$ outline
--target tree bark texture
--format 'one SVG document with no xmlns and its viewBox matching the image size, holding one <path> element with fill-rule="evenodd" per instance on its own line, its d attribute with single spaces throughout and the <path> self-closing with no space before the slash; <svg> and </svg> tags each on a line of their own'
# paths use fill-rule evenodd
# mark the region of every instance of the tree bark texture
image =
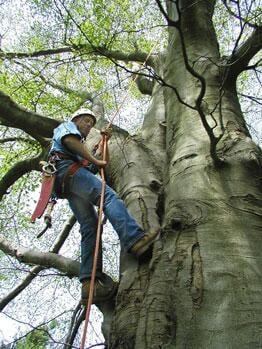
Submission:
<svg viewBox="0 0 262 349">
<path fill-rule="evenodd" d="M 217 154 L 222 162 L 221 168 L 216 168 L 210 154 L 210 139 L 203 125 L 198 108 L 192 109 L 179 101 L 173 89 L 169 87 L 155 87 L 150 108 L 144 122 L 139 151 L 133 147 L 129 158 L 136 158 L 135 164 L 142 162 L 145 173 L 142 177 L 138 169 L 133 173 L 126 167 L 125 172 L 114 181 L 115 186 L 126 199 L 130 209 L 137 219 L 141 216 L 138 191 L 142 190 L 141 181 L 143 177 L 143 200 L 148 222 L 157 222 L 161 223 L 162 237 L 155 244 L 151 260 L 123 264 L 125 268 L 121 279 L 110 340 L 110 348 L 146 349 L 167 348 L 258 348 L 262 345 L 261 318 L 261 192 L 261 151 L 250 137 L 238 101 L 234 83 L 224 84 L 226 71 L 220 68 L 220 59 L 216 37 L 211 21 L 214 2 L 203 1 L 194 6 L 191 1 L 182 1 L 179 14 L 174 2 L 168 2 L 169 16 L 175 21 L 179 20 L 183 38 L 176 27 L 170 28 L 168 53 L 157 69 L 164 71 L 164 81 L 176 89 L 182 101 L 194 107 L 202 88 L 201 81 L 186 68 L 185 58 L 204 79 L 205 94 L 200 106 L 210 127 L 214 127 L 214 135 L 222 137 L 217 145 Z M 154 155 L 158 155 L 153 162 L 146 150 L 148 145 Z M 127 181 L 130 185 L 127 195 L 122 190 L 128 187 Z M 181 49 L 183 39 L 187 52 Z M 159 175 L 154 178 L 150 177 L 154 172 Z M 136 173 L 141 179 L 136 183 Z"/>
</svg>

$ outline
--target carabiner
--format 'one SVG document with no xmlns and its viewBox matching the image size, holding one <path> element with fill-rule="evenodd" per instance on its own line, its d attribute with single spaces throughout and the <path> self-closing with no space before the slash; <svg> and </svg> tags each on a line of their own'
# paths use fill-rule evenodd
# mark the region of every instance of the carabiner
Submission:
<svg viewBox="0 0 262 349">
<path fill-rule="evenodd" d="M 52 174 L 56 173 L 57 170 L 54 164 L 55 163 L 47 162 L 43 165 L 42 170 L 42 171 L 48 175 L 54 175 Z"/>
</svg>

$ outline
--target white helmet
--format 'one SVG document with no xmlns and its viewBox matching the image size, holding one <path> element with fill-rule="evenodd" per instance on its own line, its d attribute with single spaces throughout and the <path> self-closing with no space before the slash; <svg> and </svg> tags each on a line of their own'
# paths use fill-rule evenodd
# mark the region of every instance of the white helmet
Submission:
<svg viewBox="0 0 262 349">
<path fill-rule="evenodd" d="M 72 121 L 77 117 L 83 115 L 88 115 L 92 117 L 94 121 L 94 125 L 95 124 L 97 120 L 96 121 L 96 117 L 92 110 L 87 108 L 81 108 L 79 109 L 75 112 L 73 114 L 71 118 L 71 122 Z"/>
</svg>

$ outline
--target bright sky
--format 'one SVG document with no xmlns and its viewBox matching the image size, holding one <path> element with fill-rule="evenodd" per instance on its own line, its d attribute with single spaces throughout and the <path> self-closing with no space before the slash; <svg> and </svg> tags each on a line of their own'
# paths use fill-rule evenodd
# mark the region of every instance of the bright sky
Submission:
<svg viewBox="0 0 262 349">
<path fill-rule="evenodd" d="M 10 342 L 15 336 L 17 332 L 17 322 L 13 320 L 7 318 L 4 314 L 0 313 L 0 345 L 2 340 Z"/>
</svg>

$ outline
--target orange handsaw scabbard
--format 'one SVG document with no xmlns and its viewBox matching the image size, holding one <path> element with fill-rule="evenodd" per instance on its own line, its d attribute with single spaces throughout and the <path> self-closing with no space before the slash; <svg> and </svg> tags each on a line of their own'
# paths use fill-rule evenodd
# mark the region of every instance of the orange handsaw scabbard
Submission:
<svg viewBox="0 0 262 349">
<path fill-rule="evenodd" d="M 55 176 L 54 174 L 50 175 L 44 174 L 42 176 L 42 183 L 40 195 L 37 205 L 31 217 L 31 222 L 34 223 L 36 219 L 36 218 L 40 218 L 43 214 L 46 208 L 50 198 L 52 194 L 53 189 L 55 180 Z"/>
</svg>

